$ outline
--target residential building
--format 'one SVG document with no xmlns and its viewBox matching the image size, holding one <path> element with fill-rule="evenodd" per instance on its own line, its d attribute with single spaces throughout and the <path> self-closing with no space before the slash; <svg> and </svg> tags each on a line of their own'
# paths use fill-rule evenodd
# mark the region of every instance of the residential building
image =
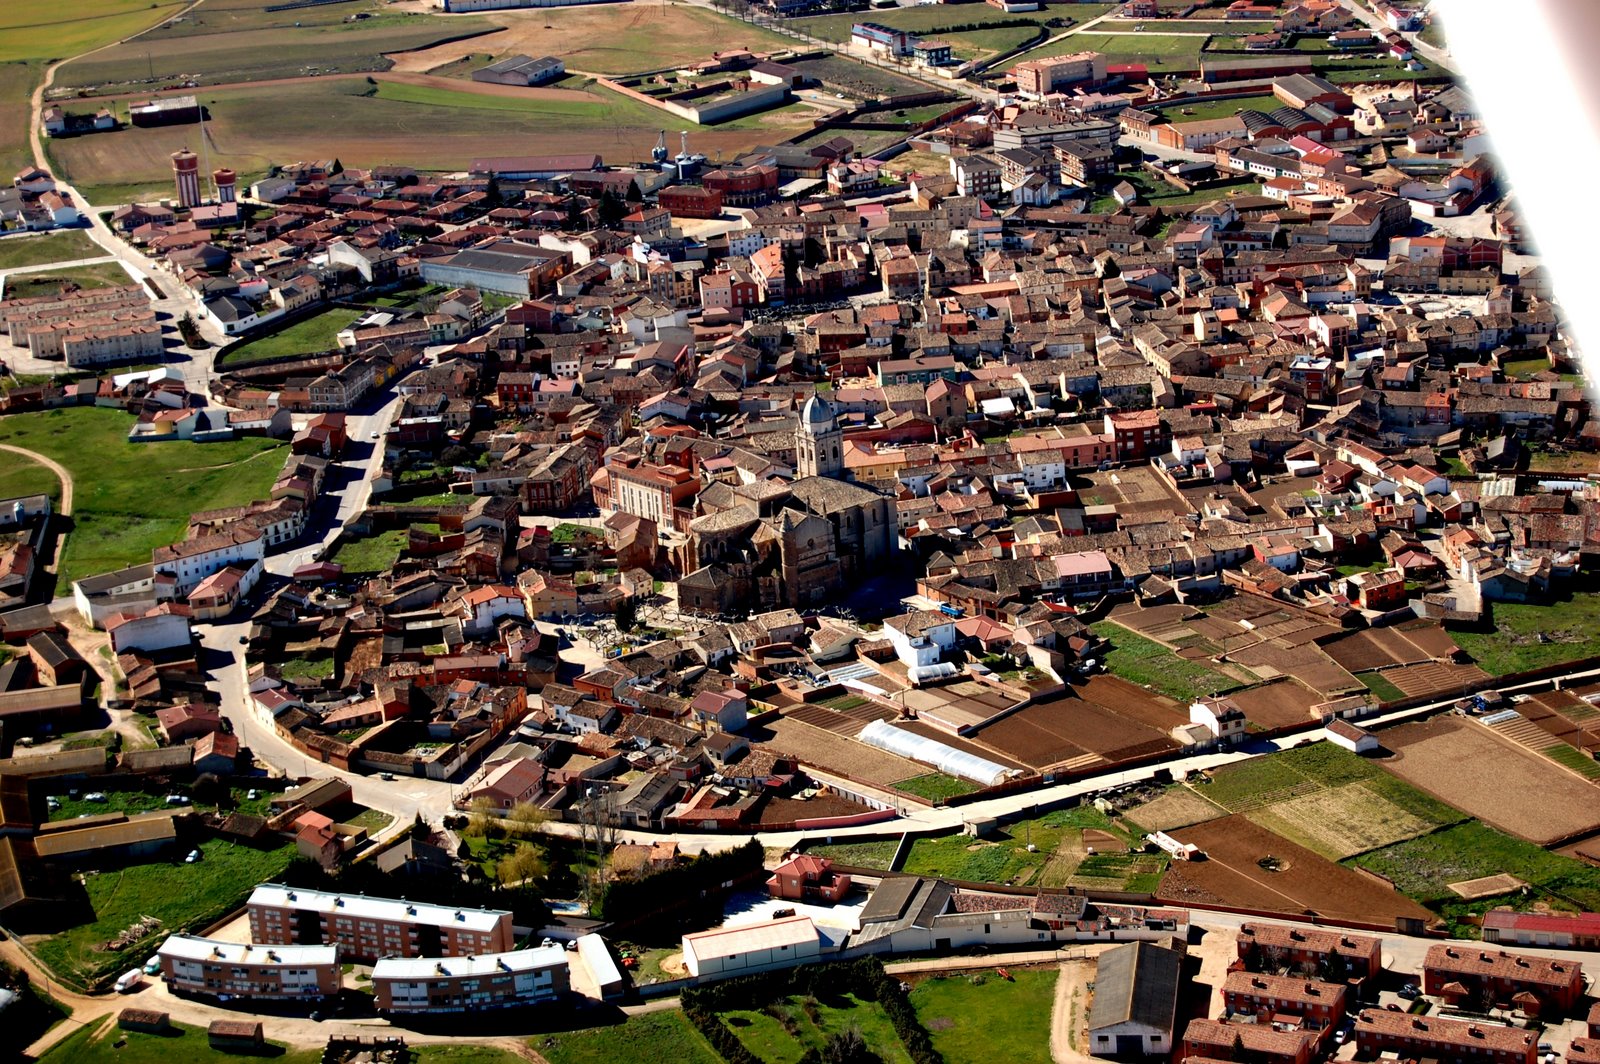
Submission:
<svg viewBox="0 0 1600 1064">
<path fill-rule="evenodd" d="M 386 958 L 378 960 L 370 974 L 375 1006 L 381 1014 L 393 1015 L 474 1012 L 536 1004 L 562 999 L 571 987 L 566 951 L 556 945 L 521 950 L 465 956 Z"/>
<path fill-rule="evenodd" d="M 236 998 L 276 1001 L 316 1001 L 339 995 L 341 988 L 339 949 L 336 945 L 254 945 L 179 934 L 170 936 L 157 951 L 163 980 L 171 992 L 224 999 Z"/>
<path fill-rule="evenodd" d="M 333 943 L 339 945 L 345 959 L 367 964 L 383 956 L 418 957 L 510 952 L 514 944 L 509 911 L 460 908 L 264 884 L 256 888 L 247 903 L 252 941 L 272 945 Z"/>
</svg>

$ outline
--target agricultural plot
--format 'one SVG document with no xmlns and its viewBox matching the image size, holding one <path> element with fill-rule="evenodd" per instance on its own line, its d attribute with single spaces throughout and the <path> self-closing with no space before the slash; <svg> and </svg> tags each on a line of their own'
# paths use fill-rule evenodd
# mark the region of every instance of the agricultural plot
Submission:
<svg viewBox="0 0 1600 1064">
<path fill-rule="evenodd" d="M 489 36 L 457 40 L 392 56 L 395 70 L 420 72 L 434 69 L 469 55 L 492 51 L 494 60 L 517 54 L 562 56 L 569 69 L 610 75 L 680 66 L 709 57 L 714 52 L 742 48 L 769 53 L 799 48 L 794 40 L 706 9 L 679 4 L 613 4 L 517 11 L 496 11 L 487 19 L 500 29 Z M 462 20 L 455 18 L 435 20 L 448 30 Z"/>
<path fill-rule="evenodd" d="M 1034 703 L 970 734 L 973 739 L 1037 769 L 1055 766 L 1071 771 L 1082 771 L 1101 765 L 1157 754 L 1177 748 L 1166 731 L 1181 721 L 1169 707 L 1140 705 L 1152 701 L 1148 692 L 1113 679 L 1118 686 L 1107 698 L 1103 687 L 1091 691 L 1088 685 L 1072 693 L 1083 697 L 1057 697 Z M 1152 709 L 1168 718 L 1163 728 L 1133 716 L 1141 709 Z M 1125 707 L 1122 713 L 1108 707 Z"/>
<path fill-rule="evenodd" d="M 1488 630 L 1464 630 L 1451 633 L 1463 649 L 1489 674 L 1497 676 L 1600 655 L 1600 593 L 1582 592 L 1551 605 L 1503 603 L 1493 603 L 1493 627 Z"/>
<path fill-rule="evenodd" d="M 869 99 L 880 97 L 897 96 L 930 91 L 929 87 L 921 82 L 863 62 L 859 62 L 834 54 L 828 54 L 819 58 L 811 58 L 788 64 L 830 87 L 854 96 Z"/>
<path fill-rule="evenodd" d="M 1195 790 L 1183 785 L 1175 785 L 1164 790 L 1158 797 L 1126 810 L 1126 818 L 1151 831 L 1164 831 L 1185 827 L 1227 815 L 1226 811 Z"/>
<path fill-rule="evenodd" d="M 230 166 L 243 175 L 260 174 L 271 161 L 336 156 L 349 167 L 401 162 L 425 170 L 457 171 L 466 167 L 474 157 L 504 155 L 512 143 L 520 153 L 592 152 L 617 160 L 648 157 L 662 123 L 660 112 L 593 86 L 583 90 L 555 90 L 507 109 L 504 96 L 429 89 L 349 77 L 278 83 L 271 87 L 216 89 L 200 94 L 210 117 L 206 126 L 213 164 Z M 194 140 L 194 127 L 141 128 L 50 143 L 54 166 L 95 204 L 123 202 L 131 196 L 170 188 L 170 154 Z M 782 139 L 810 122 L 806 114 L 785 110 L 694 133 L 694 147 L 710 154 L 731 154 Z"/>
<path fill-rule="evenodd" d="M 1600 806 L 1594 786 L 1527 750 L 1498 738 L 1478 722 L 1456 718 L 1441 718 L 1406 725 L 1384 733 L 1384 744 L 1398 755 L 1385 764 L 1395 775 L 1502 830 L 1541 845 L 1549 845 L 1600 829 Z M 1492 773 L 1494 786 L 1484 786 L 1484 773 Z"/>
<path fill-rule="evenodd" d="M 1327 742 L 1254 759 L 1219 770 L 1204 791 L 1205 798 L 1334 861 L 1428 832 L 1463 819 L 1466 815 L 1384 773 L 1380 768 Z"/>
<path fill-rule="evenodd" d="M 1147 686 L 1186 705 L 1198 697 L 1220 694 L 1242 686 L 1239 680 L 1202 662 L 1182 658 L 1166 646 L 1132 633 L 1115 621 L 1102 621 L 1090 626 L 1094 633 L 1109 641 L 1113 648 L 1104 655 L 1105 666 L 1111 673 L 1134 684 Z"/>
<path fill-rule="evenodd" d="M 668 1061 L 678 1064 L 721 1064 L 722 1058 L 677 1009 L 632 1016 L 614 1026 L 591 1028 L 536 1037 L 531 1044 L 537 1053 L 552 1064 L 609 1064 L 621 1060 Z"/>
<path fill-rule="evenodd" d="M 1240 816 L 1231 816 L 1184 829 L 1182 840 L 1197 845 L 1209 855 L 1206 861 L 1174 862 L 1157 891 L 1159 898 L 1177 904 L 1225 903 L 1254 909 L 1384 923 L 1401 916 L 1431 921 L 1432 913 L 1373 878 L 1337 864 Z"/>
<path fill-rule="evenodd" d="M 1600 908 L 1600 868 L 1512 837 L 1474 820 L 1358 856 L 1349 862 L 1388 878 L 1397 890 L 1443 913 L 1452 923 L 1501 904 L 1511 904 L 1520 909 L 1539 901 L 1564 910 L 1593 911 Z M 1530 896 L 1513 895 L 1463 902 L 1449 885 L 1506 873 L 1531 885 Z"/>
<path fill-rule="evenodd" d="M 132 279 L 118 262 L 106 262 L 74 267 L 66 267 L 30 273 L 9 275 L 3 279 L 3 294 L 6 299 L 23 298 L 58 294 L 67 284 L 80 289 L 87 289 L 130 284 Z"/>
<path fill-rule="evenodd" d="M 496 27 L 482 18 L 445 20 L 425 15 L 383 14 L 360 22 L 234 30 L 202 34 L 155 34 L 66 63 L 57 73 L 56 84 L 62 88 L 125 91 L 190 79 L 204 85 L 388 70 L 394 63 L 383 54 L 424 48 L 447 40 L 485 34 Z"/>
<path fill-rule="evenodd" d="M 1152 36 L 1138 33 L 1122 34 L 1104 34 L 1089 32 L 1068 36 L 1025 53 L 1017 58 L 1018 62 L 1042 59 L 1088 50 L 1105 53 L 1108 63 L 1144 63 L 1154 72 L 1164 70 L 1198 70 L 1200 55 L 1208 39 L 1206 35 L 1184 36 Z"/>
<path fill-rule="evenodd" d="M 1164 855 L 1129 854 L 1126 849 L 1140 840 L 1126 825 L 1118 824 L 1091 806 L 1080 806 L 1005 825 L 1002 831 L 984 840 L 958 835 L 916 839 L 910 848 L 901 871 L 918 875 L 937 876 L 973 882 L 1054 887 L 1074 885 L 1116 890 L 1153 890 L 1168 862 Z"/>
<path fill-rule="evenodd" d="M 77 55 L 138 32 L 181 10 L 187 5 L 181 0 L 74 0 L 70 7 L 56 12 L 36 4 L 12 3 L 0 5 L 0 63 L 21 59 L 58 59 Z"/>
</svg>

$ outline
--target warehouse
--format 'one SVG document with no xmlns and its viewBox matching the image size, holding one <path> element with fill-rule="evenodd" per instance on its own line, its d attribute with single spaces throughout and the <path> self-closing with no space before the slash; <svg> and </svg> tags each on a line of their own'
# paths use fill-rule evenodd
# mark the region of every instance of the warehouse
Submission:
<svg viewBox="0 0 1600 1064">
<path fill-rule="evenodd" d="M 515 55 L 474 71 L 471 76 L 474 81 L 525 87 L 541 85 L 560 77 L 565 73 L 564 62 L 551 56 L 535 58 L 524 55 Z"/>
<path fill-rule="evenodd" d="M 683 936 L 684 967 L 692 977 L 724 977 L 796 965 L 817 960 L 820 952 L 821 940 L 811 917 L 799 915 L 750 926 L 717 929 Z"/>
<path fill-rule="evenodd" d="M 1095 978 L 1095 992 L 1088 1024 L 1091 1053 L 1096 1056 L 1129 1056 L 1167 1054 L 1171 1050 L 1176 1016 L 1178 988 L 1184 954 L 1153 942 L 1134 942 L 1109 950 L 1099 957 Z"/>
</svg>

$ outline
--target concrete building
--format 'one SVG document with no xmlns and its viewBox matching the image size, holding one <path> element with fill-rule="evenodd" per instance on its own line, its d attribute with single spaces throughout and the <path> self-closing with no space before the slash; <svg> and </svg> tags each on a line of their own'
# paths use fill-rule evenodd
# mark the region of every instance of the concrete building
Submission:
<svg viewBox="0 0 1600 1064">
<path fill-rule="evenodd" d="M 541 85 L 562 76 L 566 71 L 562 60 L 549 56 L 534 58 L 524 55 L 516 55 L 474 71 L 471 76 L 473 81 L 527 87 Z"/>
<path fill-rule="evenodd" d="M 817 960 L 821 949 L 821 939 L 811 917 L 797 915 L 751 926 L 717 929 L 684 936 L 682 942 L 685 967 L 691 977 L 725 977 L 796 965 Z"/>
<path fill-rule="evenodd" d="M 339 994 L 341 977 L 337 945 L 292 946 L 288 945 L 267 946 L 236 943 L 180 934 L 169 937 L 157 952 L 163 980 L 171 991 L 220 998 L 245 997 L 264 1000 L 318 1000 Z"/>
<path fill-rule="evenodd" d="M 559 999 L 570 990 L 570 978 L 566 952 L 557 945 L 516 951 L 437 958 L 387 958 L 378 961 L 371 972 L 377 1010 L 388 1014 L 470 1012 L 526 1005 Z"/>
<path fill-rule="evenodd" d="M 338 944 L 348 960 L 369 963 L 380 957 L 458 956 L 510 952 L 514 943 L 510 911 L 465 909 L 356 895 L 347 895 L 264 884 L 254 890 L 248 903 L 252 941 L 269 944 Z"/>
<path fill-rule="evenodd" d="M 1089 1051 L 1096 1056 L 1164 1055 L 1171 1052 L 1176 1021 L 1177 998 L 1184 954 L 1154 942 L 1143 941 L 1125 944 L 1101 954 L 1096 967 L 1094 1000 L 1088 1020 Z"/>
<path fill-rule="evenodd" d="M 1595 950 L 1600 948 L 1600 913 L 1551 913 L 1519 912 L 1497 909 L 1484 914 L 1482 926 L 1483 941 L 1491 943 Z"/>
</svg>

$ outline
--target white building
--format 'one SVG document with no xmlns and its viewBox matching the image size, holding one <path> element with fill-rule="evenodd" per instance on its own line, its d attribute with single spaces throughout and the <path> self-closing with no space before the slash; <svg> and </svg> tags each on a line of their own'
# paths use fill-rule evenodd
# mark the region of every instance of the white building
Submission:
<svg viewBox="0 0 1600 1064">
<path fill-rule="evenodd" d="M 229 565 L 251 566 L 263 559 L 265 541 L 260 531 L 240 529 L 233 532 L 201 536 L 168 546 L 156 548 L 152 553 L 152 563 L 157 573 L 170 573 L 176 580 L 175 592 L 185 596 L 206 577 Z"/>
<path fill-rule="evenodd" d="M 1369 731 L 1341 719 L 1336 719 L 1327 725 L 1329 741 L 1334 745 L 1361 755 L 1371 754 L 1378 751 L 1380 744 L 1376 736 Z"/>
<path fill-rule="evenodd" d="M 559 945 L 499 953 L 450 957 L 387 958 L 376 961 L 371 979 L 377 1009 L 390 1014 L 468 1012 L 527 1005 L 559 998 L 571 987 L 566 953 Z"/>
<path fill-rule="evenodd" d="M 717 929 L 684 936 L 682 942 L 685 967 L 691 977 L 725 977 L 797 965 L 817 960 L 821 950 L 821 939 L 811 917 L 798 915 L 751 926 Z"/>
<path fill-rule="evenodd" d="M 187 608 L 169 603 L 161 603 L 145 611 L 132 613 L 111 613 L 104 618 L 103 624 L 109 635 L 113 651 L 118 654 L 132 650 L 152 652 L 188 646 L 192 640 Z"/>
<path fill-rule="evenodd" d="M 1244 713 L 1232 700 L 1225 698 L 1212 698 L 1198 700 L 1190 705 L 1190 723 L 1202 726 L 1221 744 L 1230 744 L 1243 740 L 1247 732 L 1248 723 Z"/>
<path fill-rule="evenodd" d="M 1167 1055 L 1172 1049 L 1183 954 L 1152 942 L 1134 942 L 1104 952 L 1097 961 L 1094 998 L 1088 1019 L 1089 1049 L 1094 1056 Z"/>
<path fill-rule="evenodd" d="M 884 631 L 893 646 L 900 661 L 911 668 L 931 666 L 939 663 L 945 652 L 954 649 L 958 638 L 954 619 L 942 613 L 925 610 L 916 610 L 909 613 L 885 619 Z"/>
</svg>

